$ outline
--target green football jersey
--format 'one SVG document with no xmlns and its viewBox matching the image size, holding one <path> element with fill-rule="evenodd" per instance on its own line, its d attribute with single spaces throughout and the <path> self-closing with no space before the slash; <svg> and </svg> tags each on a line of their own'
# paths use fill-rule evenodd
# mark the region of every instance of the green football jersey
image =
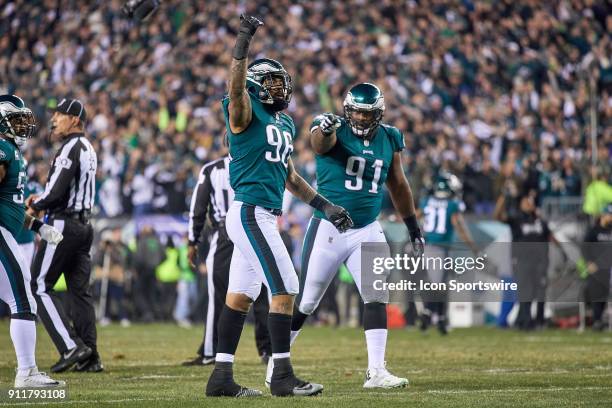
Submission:
<svg viewBox="0 0 612 408">
<path fill-rule="evenodd" d="M 382 190 L 390 168 L 394 152 L 401 152 L 405 147 L 403 135 L 397 128 L 382 124 L 377 128 L 375 136 L 369 141 L 354 135 L 345 118 L 340 118 L 341 124 L 336 130 L 337 141 L 334 147 L 324 155 L 316 155 L 316 172 L 318 192 L 333 203 L 344 207 L 349 213 L 354 223 L 354 228 L 361 228 L 375 221 L 381 211 L 383 196 Z M 319 125 L 323 116 L 319 116 L 314 119 L 311 129 Z M 325 218 L 322 212 L 316 211 L 315 216 Z"/>
<path fill-rule="evenodd" d="M 22 228 L 20 232 L 15 237 L 16 242 L 19 244 L 23 244 L 27 243 L 34 242 L 35 238 L 35 233 L 27 228 Z M 24 199 L 27 199 L 30 195 L 37 194 L 41 194 L 44 190 L 40 184 L 35 181 L 30 181 L 25 184 L 24 190 Z"/>
<path fill-rule="evenodd" d="M 425 241 L 428 243 L 449 244 L 453 242 L 454 238 L 454 228 L 452 222 L 452 216 L 456 213 L 461 213 L 465 211 L 465 205 L 460 199 L 439 199 L 431 196 L 422 199 L 420 205 L 424 215 L 423 230 L 425 234 Z"/>
<path fill-rule="evenodd" d="M 26 181 L 25 162 L 20 151 L 13 143 L 0 137 L 0 162 L 5 164 L 7 170 L 5 178 L 0 183 L 0 224 L 15 236 L 22 228 L 25 218 L 25 211 L 24 188 Z"/>
<path fill-rule="evenodd" d="M 288 161 L 293 150 L 293 140 L 296 134 L 295 126 L 291 117 L 284 113 L 280 112 L 275 113 L 270 111 L 253 95 L 249 94 L 251 98 L 252 114 L 252 120 L 247 128 L 237 136 L 230 131 L 228 110 L 229 100 L 227 96 L 222 102 L 229 142 L 230 160 L 229 170 L 230 176 L 230 184 L 235 193 L 235 200 L 250 204 L 272 209 L 281 209 L 283 196 L 288 172 Z"/>
</svg>

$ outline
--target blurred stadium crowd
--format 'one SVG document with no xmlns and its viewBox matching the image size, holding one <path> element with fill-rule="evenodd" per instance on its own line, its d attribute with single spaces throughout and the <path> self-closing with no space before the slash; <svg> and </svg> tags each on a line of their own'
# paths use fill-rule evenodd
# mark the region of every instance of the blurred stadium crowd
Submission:
<svg viewBox="0 0 612 408">
<path fill-rule="evenodd" d="M 30 177 L 44 183 L 51 151 L 46 138 L 49 109 L 65 96 L 78 97 L 86 103 L 89 119 L 87 130 L 99 155 L 98 192 L 99 218 L 154 213 L 185 214 L 200 165 L 222 154 L 223 121 L 220 101 L 225 91 L 237 16 L 244 11 L 264 17 L 266 26 L 251 48 L 251 57 L 266 56 L 280 60 L 294 79 L 294 96 L 289 108 L 298 129 L 294 160 L 299 172 L 312 182 L 315 174 L 314 156 L 308 145 L 308 129 L 313 115 L 326 111 L 341 113 L 346 89 L 358 82 L 374 82 L 385 91 L 386 106 L 385 121 L 404 131 L 407 146 L 403 164 L 418 201 L 435 173 L 443 168 L 457 174 L 464 184 L 463 196 L 469 212 L 490 217 L 499 195 L 516 195 L 526 188 L 538 190 L 538 203 L 547 197 L 582 196 L 594 177 L 610 187 L 612 147 L 612 18 L 605 0 L 564 0 L 549 2 L 534 0 L 480 2 L 468 0 L 396 1 L 392 0 L 220 2 L 167 0 L 148 24 L 136 25 L 121 14 L 122 1 L 19 0 L 4 2 L 0 12 L 0 89 L 20 96 L 31 106 L 40 125 L 37 138 L 31 141 L 27 153 Z M 303 225 L 308 214 L 300 211 L 290 214 L 290 225 Z M 597 136 L 597 155 L 593 158 L 592 133 Z M 592 129 L 591 115 L 598 116 L 598 129 Z"/>
</svg>

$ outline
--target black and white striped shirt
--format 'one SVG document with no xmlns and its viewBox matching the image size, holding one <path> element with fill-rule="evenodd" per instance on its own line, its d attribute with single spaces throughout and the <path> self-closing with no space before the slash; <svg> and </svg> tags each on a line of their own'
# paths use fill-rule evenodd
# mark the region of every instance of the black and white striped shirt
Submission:
<svg viewBox="0 0 612 408">
<path fill-rule="evenodd" d="M 226 156 L 206 164 L 201 169 L 197 185 L 194 189 L 191 201 L 189 217 L 189 241 L 196 244 L 199 240 L 206 220 L 206 216 L 208 215 L 213 226 L 216 230 L 220 222 L 224 220 L 230 205 L 234 199 L 234 192 L 230 186 L 229 175 L 229 158 Z"/>
<path fill-rule="evenodd" d="M 36 210 L 46 210 L 48 214 L 67 213 L 78 213 L 82 211 L 91 211 L 94 205 L 95 187 L 95 178 L 97 166 L 97 156 L 91 144 L 82 133 L 76 133 L 68 136 L 59 151 L 54 157 L 44 192 L 30 206 Z"/>
</svg>

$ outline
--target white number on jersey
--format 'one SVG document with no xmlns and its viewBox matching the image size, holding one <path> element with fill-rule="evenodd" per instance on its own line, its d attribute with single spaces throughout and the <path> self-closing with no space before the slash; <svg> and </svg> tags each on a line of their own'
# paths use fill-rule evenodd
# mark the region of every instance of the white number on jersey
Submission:
<svg viewBox="0 0 612 408">
<path fill-rule="evenodd" d="M 426 206 L 424 209 L 425 219 L 424 223 L 423 228 L 425 232 L 430 233 L 445 234 L 447 229 L 446 220 L 447 208 L 445 207 Z"/>
<path fill-rule="evenodd" d="M 266 160 L 273 162 L 277 162 L 282 161 L 282 162 L 286 168 L 288 165 L 288 160 L 293 150 L 293 147 L 290 133 L 286 131 L 281 132 L 275 125 L 269 124 L 266 128 L 267 143 L 275 148 L 275 151 L 267 151 L 265 155 Z M 284 140 L 284 148 L 281 155 L 281 149 L 283 146 L 283 138 Z"/>
<path fill-rule="evenodd" d="M 345 189 L 356 191 L 363 189 L 363 175 L 365 170 L 366 160 L 365 158 L 358 156 L 352 156 L 347 159 L 346 174 L 351 177 L 355 177 L 353 180 L 349 179 L 345 180 Z M 374 169 L 374 174 L 371 187 L 368 192 L 376 194 L 378 191 L 378 183 L 380 179 L 383 161 L 377 158 L 372 166 Z"/>
<path fill-rule="evenodd" d="M 18 180 L 16 188 L 21 192 L 13 195 L 13 201 L 18 204 L 23 204 L 24 202 L 24 187 L 26 178 L 26 174 L 25 171 L 20 171 L 18 175 Z"/>
</svg>

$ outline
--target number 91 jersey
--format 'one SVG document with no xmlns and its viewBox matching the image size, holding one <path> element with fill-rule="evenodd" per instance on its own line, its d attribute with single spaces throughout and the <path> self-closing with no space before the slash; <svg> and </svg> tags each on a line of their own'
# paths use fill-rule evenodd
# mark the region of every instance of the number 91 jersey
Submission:
<svg viewBox="0 0 612 408">
<path fill-rule="evenodd" d="M 288 172 L 288 161 L 293 150 L 293 142 L 296 132 L 294 123 L 290 116 L 281 112 L 274 113 L 267 110 L 263 104 L 256 97 L 249 93 L 252 109 L 252 120 L 248 127 L 237 136 L 230 131 L 228 110 L 229 100 L 227 96 L 222 102 L 229 142 L 230 158 L 229 172 L 231 186 L 235 192 L 235 200 L 269 209 L 281 209 L 283 196 Z"/>
<path fill-rule="evenodd" d="M 392 162 L 394 152 L 400 152 L 405 148 L 403 135 L 397 128 L 383 124 L 379 125 L 373 138 L 368 140 L 355 136 L 344 118 L 340 118 L 341 124 L 336 130 L 337 142 L 331 150 L 322 155 L 316 155 L 316 164 L 317 188 L 319 193 L 335 204 L 344 207 L 349 213 L 354 223 L 354 228 L 361 228 L 375 221 L 381 210 L 383 197 L 382 189 Z M 311 130 L 318 126 L 323 116 L 316 116 L 311 126 Z M 316 211 L 315 216 L 321 218 L 326 218 L 322 212 Z"/>
<path fill-rule="evenodd" d="M 6 166 L 6 174 L 4 178 L 0 183 L 0 224 L 15 236 L 19 233 L 23 226 L 25 218 L 24 189 L 26 182 L 26 177 L 25 162 L 19 149 L 12 143 L 4 139 L 0 138 L 0 162 Z"/>
</svg>

